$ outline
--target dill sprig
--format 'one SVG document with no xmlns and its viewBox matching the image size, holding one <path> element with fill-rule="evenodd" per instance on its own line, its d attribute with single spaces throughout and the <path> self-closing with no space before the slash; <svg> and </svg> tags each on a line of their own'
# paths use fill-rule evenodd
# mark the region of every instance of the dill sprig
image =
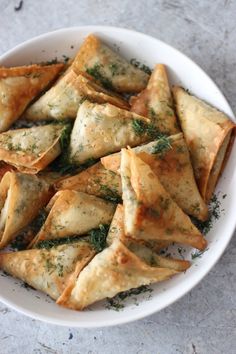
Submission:
<svg viewBox="0 0 236 354">
<path fill-rule="evenodd" d="M 149 287 L 145 285 L 143 285 L 137 288 L 133 288 L 127 291 L 122 292 L 118 293 L 115 297 L 107 299 L 107 303 L 106 308 L 108 309 L 112 309 L 116 311 L 119 311 L 123 309 L 124 307 L 124 303 L 121 303 L 127 299 L 127 298 L 131 297 L 136 296 L 143 293 L 149 293 L 149 294 L 154 290 Z M 134 298 L 135 302 L 136 300 L 136 305 L 138 305 L 137 300 L 137 298 Z"/>
<path fill-rule="evenodd" d="M 101 83 L 103 87 L 109 90 L 112 90 L 113 88 L 112 82 L 108 78 L 103 75 L 105 75 L 103 72 L 103 67 L 102 65 L 97 63 L 91 68 L 87 68 L 86 71 L 87 73 L 93 77 L 93 78 Z"/>
<path fill-rule="evenodd" d="M 130 60 L 130 64 L 139 69 L 143 71 L 149 75 L 151 75 L 152 71 L 147 65 L 140 63 L 141 62 L 136 59 L 136 58 L 133 58 Z"/>
<path fill-rule="evenodd" d="M 215 194 L 214 194 L 210 202 L 209 209 L 209 216 L 208 220 L 204 221 L 197 220 L 196 218 L 192 217 L 191 218 L 193 222 L 195 225 L 203 235 L 205 235 L 211 230 L 213 226 L 215 221 L 220 218 L 221 210 L 220 205 L 221 207 L 221 203 L 217 195 Z"/>
<path fill-rule="evenodd" d="M 117 204 L 122 203 L 122 199 L 120 195 L 115 191 L 108 187 L 108 186 L 102 184 L 100 185 L 100 189 L 103 193 L 104 191 L 104 195 L 102 195 L 102 198 Z"/>
<path fill-rule="evenodd" d="M 171 149 L 172 149 L 171 142 L 169 138 L 163 135 L 163 136 L 158 139 L 156 143 L 152 148 L 151 151 L 152 154 L 159 154 L 163 155 L 163 154 Z"/>
<path fill-rule="evenodd" d="M 84 238 L 80 236 L 69 236 L 71 237 L 66 237 L 57 239 L 45 240 L 38 242 L 35 247 L 39 249 L 49 249 L 65 244 L 69 244 L 74 243 L 80 241 L 84 241 Z"/>
<path fill-rule="evenodd" d="M 136 135 L 140 136 L 145 135 L 147 135 L 150 139 L 154 139 L 152 140 L 158 139 L 164 136 L 163 134 L 159 132 L 159 131 L 155 126 L 154 124 L 150 123 L 148 123 L 140 119 L 134 119 L 132 122 L 132 127 Z"/>
<path fill-rule="evenodd" d="M 106 240 L 109 229 L 109 225 L 105 224 L 101 224 L 100 226 L 99 224 L 99 228 L 91 230 L 89 233 L 89 240 L 92 245 L 97 252 L 101 252 L 106 246 L 107 245 Z"/>
</svg>

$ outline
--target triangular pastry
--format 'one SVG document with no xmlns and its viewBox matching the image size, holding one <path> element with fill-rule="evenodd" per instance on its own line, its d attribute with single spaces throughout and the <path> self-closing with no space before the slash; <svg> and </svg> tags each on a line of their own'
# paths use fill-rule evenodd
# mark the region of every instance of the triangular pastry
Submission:
<svg viewBox="0 0 236 354">
<path fill-rule="evenodd" d="M 140 158 L 150 166 L 152 170 L 158 177 L 160 181 L 172 198 L 184 212 L 195 217 L 200 220 L 206 220 L 208 216 L 208 209 L 199 192 L 195 180 L 193 171 L 187 146 L 181 132 L 180 134 L 173 135 L 167 138 L 163 137 L 158 140 L 132 149 Z M 119 172 L 121 153 L 116 153 L 102 158 L 101 161 L 105 168 L 117 173 Z"/>
<path fill-rule="evenodd" d="M 71 135 L 70 148 L 70 158 L 73 163 L 81 164 L 94 157 L 95 159 L 113 152 L 119 151 L 122 147 L 126 147 L 127 145 L 134 146 L 138 145 L 143 142 L 150 140 L 144 128 L 150 123 L 150 120 L 129 111 L 124 110 L 108 103 L 106 104 L 97 104 L 86 101 L 81 104 L 78 112 Z"/>
<path fill-rule="evenodd" d="M 146 87 L 149 78 L 148 74 L 132 65 L 128 61 L 112 50 L 98 38 L 91 34 L 86 38 L 79 51 L 72 65 L 73 69 L 77 72 L 85 72 L 92 76 L 106 88 L 113 89 L 118 92 L 139 92 Z"/>
<path fill-rule="evenodd" d="M 161 132 L 170 135 L 178 133 L 179 129 L 174 111 L 173 101 L 166 71 L 164 64 L 157 64 L 152 73 L 146 88 L 137 96 L 132 96 L 130 101 L 131 105 L 131 111 L 143 116 L 150 118 L 152 122 L 157 128 Z"/>
<path fill-rule="evenodd" d="M 2 248 L 9 244 L 19 232 L 33 220 L 37 215 L 40 209 L 47 204 L 53 192 L 49 189 L 49 184 L 36 176 L 13 172 L 6 172 L 0 183 L 0 248 Z"/>
<path fill-rule="evenodd" d="M 65 244 L 47 249 L 34 249 L 8 253 L 4 253 L 0 254 L 0 268 L 11 275 L 22 280 L 34 288 L 47 294 L 53 299 L 57 300 L 64 290 L 68 283 L 73 277 L 75 271 L 77 275 L 90 260 L 94 256 L 95 252 L 92 247 L 88 242 L 82 240 L 78 242 L 69 244 Z"/>
<path fill-rule="evenodd" d="M 194 96 L 190 94 L 180 87 L 175 87 L 173 90 L 178 115 L 180 122 L 190 153 L 194 171 L 198 186 L 202 196 L 207 203 L 211 198 L 220 175 L 222 171 L 230 151 L 232 147 L 235 136 L 235 125 L 224 113 L 220 111 Z"/>
<path fill-rule="evenodd" d="M 55 183 L 54 185 L 56 189 L 61 190 L 66 189 L 78 191 L 86 193 L 100 197 L 114 202 L 121 199 L 122 192 L 121 187 L 121 181 L 120 176 L 113 172 L 104 168 L 100 161 L 92 166 L 83 171 L 78 174 L 61 180 Z"/>
<path fill-rule="evenodd" d="M 117 240 L 121 241 L 127 248 L 147 263 L 153 265 L 157 265 L 161 267 L 173 269 L 177 271 L 184 271 L 190 267 L 190 262 L 185 260 L 179 259 L 174 259 L 161 256 L 156 252 L 157 248 L 165 248 L 170 244 L 165 244 L 165 242 L 155 242 L 155 248 L 151 248 L 149 244 L 142 240 L 133 239 L 125 234 L 124 225 L 124 207 L 119 204 L 116 209 L 114 216 L 112 220 L 108 234 L 106 240 L 108 245 L 110 245 Z"/>
<path fill-rule="evenodd" d="M 60 124 L 47 124 L 49 125 L 37 126 L 30 128 L 26 128 L 11 130 L 0 134 L 0 159 L 16 167 L 19 171 L 28 173 L 35 174 L 42 170 L 50 163 L 61 153 L 60 138 L 65 127 Z"/>
<path fill-rule="evenodd" d="M 34 65 L 8 68 L 0 67 L 0 93 L 1 91 L 0 100 L 0 132 L 6 131 L 22 114 L 30 102 L 46 88 L 55 78 L 63 68 L 65 64 L 58 64 L 45 66 L 36 64 Z"/>
<path fill-rule="evenodd" d="M 135 239 L 167 241 L 188 245 L 202 250 L 206 247 L 207 243 L 198 229 L 192 223 L 190 219 L 178 206 L 163 187 L 157 176 L 146 163 L 142 160 L 131 150 L 122 149 L 121 168 L 121 174 L 123 194 L 124 212 L 124 218 L 125 234 Z"/>
<path fill-rule="evenodd" d="M 115 209 L 114 203 L 109 202 L 97 197 L 85 193 L 68 190 L 63 190 L 57 192 L 50 201 L 46 209 L 49 213 L 45 222 L 41 229 L 32 242 L 30 246 L 34 246 L 41 241 L 67 237 L 72 236 L 84 235 L 91 230 L 96 228 L 101 224 L 108 224 L 111 222 Z"/>
<path fill-rule="evenodd" d="M 128 103 L 117 95 L 115 95 L 107 91 L 98 85 L 93 81 L 81 75 L 77 75 L 72 69 L 68 69 L 68 71 L 42 96 L 28 108 L 24 114 L 24 118 L 31 121 L 44 120 L 50 120 L 54 119 L 58 120 L 69 119 L 75 119 L 77 114 L 78 109 L 82 102 L 86 99 L 100 103 L 109 102 L 122 108 L 128 109 L 129 107 Z"/>
<path fill-rule="evenodd" d="M 168 279 L 179 272 L 173 269 L 156 266 L 152 266 L 142 260 L 133 253 L 118 240 L 116 240 L 107 248 L 96 255 L 86 267 L 82 270 L 73 284 L 70 284 L 69 291 L 65 290 L 57 301 L 57 303 L 66 307 L 72 308 L 77 310 L 81 310 L 93 303 L 106 298 L 110 298 L 121 292 L 144 285 L 148 285 L 155 282 L 159 282 Z"/>
</svg>

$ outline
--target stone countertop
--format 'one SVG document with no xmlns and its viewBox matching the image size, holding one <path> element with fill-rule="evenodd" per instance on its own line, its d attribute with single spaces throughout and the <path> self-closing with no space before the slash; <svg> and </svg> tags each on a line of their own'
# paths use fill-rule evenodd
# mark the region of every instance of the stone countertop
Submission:
<svg viewBox="0 0 236 354">
<path fill-rule="evenodd" d="M 183 353 L 190 354 L 232 354 L 236 352 L 236 305 L 235 301 L 236 287 L 236 239 L 234 238 L 219 262 L 198 286 L 176 303 L 164 310 L 147 318 L 130 324 L 104 329 L 75 329 L 46 324 L 26 317 L 0 303 L 0 354 L 8 354 L 54 353 L 61 354 L 108 354 L 112 353 L 162 354 Z M 45 32 L 63 27 L 90 24 L 111 25 L 134 29 L 149 34 L 166 42 L 185 53 L 201 66 L 216 82 L 227 98 L 232 107 L 236 112 L 236 56 L 235 52 L 236 34 L 236 0 L 190 0 L 150 0 L 146 1 L 118 0 L 24 0 L 21 11 L 15 11 L 14 7 L 19 4 L 19 0 L 0 0 L 0 55 L 9 49 L 25 40 Z"/>
</svg>

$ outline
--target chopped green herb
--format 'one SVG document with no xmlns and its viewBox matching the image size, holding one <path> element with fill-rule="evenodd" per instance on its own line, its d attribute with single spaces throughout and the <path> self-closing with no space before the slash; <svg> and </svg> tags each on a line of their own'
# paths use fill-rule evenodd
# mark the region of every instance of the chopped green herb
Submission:
<svg viewBox="0 0 236 354">
<path fill-rule="evenodd" d="M 157 140 L 156 144 L 152 147 L 151 153 L 154 154 L 158 154 L 163 155 L 172 148 L 171 143 L 169 138 L 165 136 L 162 136 L 161 138 Z"/>
<path fill-rule="evenodd" d="M 118 74 L 119 72 L 119 67 L 117 63 L 113 63 L 109 65 L 109 68 L 112 74 L 112 76 L 114 76 Z"/>
<path fill-rule="evenodd" d="M 79 236 L 73 237 L 75 236 L 70 236 L 72 237 L 67 237 L 58 239 L 44 240 L 37 243 L 35 247 L 39 249 L 49 249 L 53 247 L 57 247 L 57 246 L 65 244 L 69 244 L 84 240 L 85 239 Z"/>
<path fill-rule="evenodd" d="M 136 296 L 143 293 L 149 293 L 149 294 L 154 290 L 149 287 L 144 285 L 137 288 L 134 288 L 127 291 L 121 292 L 111 299 L 107 299 L 107 303 L 106 308 L 116 310 L 114 311 L 118 311 L 124 308 L 124 304 L 121 302 L 124 301 L 130 297 Z M 137 301 L 137 298 L 133 298 L 133 300 Z M 137 302 L 134 304 L 138 305 Z"/>
<path fill-rule="evenodd" d="M 63 130 L 62 131 L 60 138 L 60 144 L 62 152 L 65 150 L 67 150 L 69 145 L 70 140 L 70 136 L 72 128 L 72 125 L 68 123 L 68 124 L 65 125 Z"/>
<path fill-rule="evenodd" d="M 104 224 L 100 224 L 102 225 L 99 225 L 99 228 L 91 230 L 89 233 L 89 239 L 94 248 L 97 252 L 101 252 L 106 246 L 106 240 L 109 229 L 109 225 Z"/>
<path fill-rule="evenodd" d="M 57 268 L 58 276 L 61 277 L 63 276 L 64 268 L 64 266 L 63 265 L 59 263 L 57 266 Z"/>
<path fill-rule="evenodd" d="M 107 200 L 119 204 L 117 203 L 122 203 L 122 199 L 120 195 L 118 193 L 107 186 L 102 184 L 101 186 L 100 184 L 100 190 L 105 193 L 104 194 L 102 197 Z"/>
<path fill-rule="evenodd" d="M 140 136 L 145 134 L 151 139 L 159 139 L 164 136 L 163 134 L 159 132 L 159 131 L 152 123 L 148 123 L 139 119 L 134 119 L 132 122 L 132 127 L 136 135 Z"/>
<path fill-rule="evenodd" d="M 207 221 L 202 221 L 195 219 L 197 218 L 191 217 L 191 218 L 196 227 L 200 230 L 200 232 L 206 235 L 211 229 L 212 228 L 215 221 L 216 220 L 220 218 L 221 211 L 220 206 L 221 204 L 217 196 L 218 195 L 213 195 L 213 196 L 210 202 L 209 209 L 209 217 Z"/>
<path fill-rule="evenodd" d="M 87 73 L 93 77 L 94 77 L 94 79 L 98 81 L 102 84 L 104 88 L 111 90 L 113 89 L 113 87 L 112 83 L 108 78 L 103 75 L 105 75 L 103 72 L 103 66 L 100 64 L 96 64 L 91 68 L 87 68 L 86 71 Z"/>
<path fill-rule="evenodd" d="M 66 64 L 70 59 L 71 58 L 66 55 L 62 55 L 64 63 Z"/>
<path fill-rule="evenodd" d="M 133 58 L 130 61 L 130 65 L 131 63 L 134 67 L 138 68 L 148 74 L 151 75 L 152 71 L 147 65 L 143 64 L 140 63 L 137 59 Z"/>
<path fill-rule="evenodd" d="M 191 256 L 192 260 L 193 260 L 200 257 L 205 253 L 203 252 L 205 252 L 209 249 L 206 249 L 202 251 L 197 251 L 191 254 Z"/>
<path fill-rule="evenodd" d="M 39 213 L 36 218 L 32 221 L 31 225 L 30 225 L 34 232 L 34 234 L 38 233 L 38 232 L 41 228 L 45 222 L 48 214 L 45 209 L 41 209 Z"/>
<path fill-rule="evenodd" d="M 47 65 L 51 65 L 59 63 L 58 62 L 58 60 L 56 56 L 55 58 L 44 63 L 42 64 Z"/>
</svg>

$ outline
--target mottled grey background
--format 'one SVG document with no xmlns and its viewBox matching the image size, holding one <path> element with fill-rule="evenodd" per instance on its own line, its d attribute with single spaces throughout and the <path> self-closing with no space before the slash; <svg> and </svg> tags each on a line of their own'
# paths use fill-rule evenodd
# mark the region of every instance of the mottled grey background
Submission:
<svg viewBox="0 0 236 354">
<path fill-rule="evenodd" d="M 146 319 L 130 324 L 106 329 L 88 330 L 52 326 L 28 318 L 0 304 L 0 354 L 54 353 L 107 354 L 113 353 L 118 354 L 170 354 L 174 353 L 199 354 L 236 354 L 236 258 L 236 239 L 234 238 L 219 262 L 210 273 L 194 290 L 172 306 Z M 180 1 L 170 0 L 164 1 L 144 0 L 115 0 L 24 0 L 22 11 L 14 12 L 14 6 L 18 5 L 19 0 L 0 0 L 0 54 L 29 38 L 61 27 L 92 24 L 111 25 L 134 29 L 151 35 L 167 42 L 185 53 L 200 65 L 217 83 L 236 112 L 236 20 L 236 0 L 202 0 Z"/>
</svg>

